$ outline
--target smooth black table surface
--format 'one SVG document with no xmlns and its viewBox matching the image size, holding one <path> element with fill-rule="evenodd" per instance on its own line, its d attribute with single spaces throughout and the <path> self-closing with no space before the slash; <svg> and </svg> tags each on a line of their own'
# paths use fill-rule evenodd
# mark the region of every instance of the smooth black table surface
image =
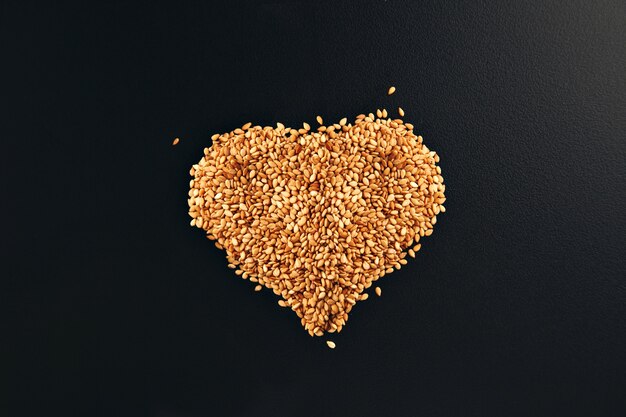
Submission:
<svg viewBox="0 0 626 417">
<path fill-rule="evenodd" d="M 626 416 L 626 1 L 450 2 L 368 1 L 362 2 L 261 2 L 254 5 L 213 5 L 207 2 L 75 5 L 1 3 L 3 148 L 0 154 L 3 223 L 0 301 L 2 316 L 0 416 L 161 416 Z M 357 305 L 343 333 L 332 336 L 338 348 L 327 349 L 324 338 L 310 338 L 293 313 L 280 308 L 270 292 L 253 293 L 254 285 L 235 276 L 223 256 L 197 229 L 189 227 L 186 198 L 190 166 L 199 160 L 213 133 L 232 130 L 244 123 L 299 125 L 321 114 L 327 122 L 385 107 L 393 114 L 400 105 L 428 145 L 440 154 L 448 201 L 432 237 L 425 240 L 416 260 L 379 282 L 384 294 Z M 390 84 L 398 88 L 392 97 L 385 95 Z"/>
</svg>

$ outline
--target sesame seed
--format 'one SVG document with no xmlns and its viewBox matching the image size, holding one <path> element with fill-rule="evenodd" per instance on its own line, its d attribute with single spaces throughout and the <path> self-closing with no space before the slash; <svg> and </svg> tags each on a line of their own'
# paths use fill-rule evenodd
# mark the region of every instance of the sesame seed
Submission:
<svg viewBox="0 0 626 417">
<path fill-rule="evenodd" d="M 424 145 L 422 137 L 414 134 L 412 125 L 399 119 L 389 119 L 387 109 L 377 109 L 376 114 L 361 114 L 350 125 L 345 117 L 335 124 L 324 126 L 321 117 L 316 117 L 319 127 L 312 131 L 306 122 L 301 129 L 287 128 L 280 122 L 274 127 L 253 126 L 250 122 L 230 132 L 211 136 L 211 145 L 203 149 L 200 161 L 191 167 L 188 198 L 190 225 L 203 231 L 216 247 L 225 251 L 229 267 L 238 275 L 255 283 L 255 292 L 265 287 L 281 298 L 277 304 L 296 314 L 305 331 L 314 337 L 342 331 L 355 304 L 368 299 L 367 289 L 377 280 L 406 264 L 421 247 L 420 239 L 431 235 L 445 208 L 445 187 L 437 154 Z M 375 294 L 380 296 L 381 289 L 375 286 Z"/>
</svg>

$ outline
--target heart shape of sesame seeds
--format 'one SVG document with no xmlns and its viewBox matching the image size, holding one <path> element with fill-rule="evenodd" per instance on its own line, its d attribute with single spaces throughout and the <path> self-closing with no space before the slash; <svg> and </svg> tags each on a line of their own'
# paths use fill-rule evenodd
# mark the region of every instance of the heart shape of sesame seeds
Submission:
<svg viewBox="0 0 626 417">
<path fill-rule="evenodd" d="M 345 120 L 329 126 L 320 125 L 314 132 L 306 122 L 301 129 L 289 128 L 278 122 L 277 127 L 253 126 L 249 123 L 231 132 L 212 136 L 212 146 L 204 149 L 204 157 L 189 170 L 192 177 L 188 200 L 191 225 L 204 230 L 217 247 L 226 251 L 229 266 L 242 277 L 270 289 L 280 297 L 279 304 L 294 311 L 310 335 L 322 336 L 326 332 L 338 332 L 342 330 L 354 305 L 368 298 L 367 289 L 380 278 L 407 263 L 406 256 L 420 249 L 420 238 L 431 235 L 439 213 L 444 212 L 445 191 L 438 156 L 424 145 L 421 137 L 414 134 L 412 125 L 399 119 L 386 118 L 386 111 L 377 110 L 377 114 L 359 115 L 352 125 Z"/>
</svg>

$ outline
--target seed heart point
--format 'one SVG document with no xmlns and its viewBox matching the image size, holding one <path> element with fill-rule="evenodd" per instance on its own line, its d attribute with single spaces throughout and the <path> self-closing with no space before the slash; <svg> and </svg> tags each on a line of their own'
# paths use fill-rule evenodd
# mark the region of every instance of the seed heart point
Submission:
<svg viewBox="0 0 626 417">
<path fill-rule="evenodd" d="M 367 289 L 380 278 L 407 263 L 406 255 L 413 256 L 421 246 L 420 238 L 431 235 L 439 213 L 444 212 L 445 191 L 437 154 L 426 147 L 421 137 L 414 134 L 412 125 L 399 119 L 383 119 L 379 110 L 377 114 L 359 115 L 351 125 L 344 118 L 337 124 L 321 126 L 314 130 L 306 123 L 299 129 L 286 127 L 279 122 L 276 127 L 252 126 L 250 122 L 231 132 L 212 136 L 213 144 L 204 150 L 204 157 L 189 170 L 192 177 L 188 200 L 191 225 L 204 230 L 217 247 L 226 251 L 229 265 L 237 275 L 270 289 L 280 297 L 279 305 L 295 311 L 303 327 L 312 336 L 341 331 L 356 303 L 368 298 Z"/>
</svg>

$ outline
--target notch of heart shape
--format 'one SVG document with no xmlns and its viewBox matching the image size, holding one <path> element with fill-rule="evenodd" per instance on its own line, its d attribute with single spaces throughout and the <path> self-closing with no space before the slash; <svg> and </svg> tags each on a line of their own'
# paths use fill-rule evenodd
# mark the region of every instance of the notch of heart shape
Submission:
<svg viewBox="0 0 626 417">
<path fill-rule="evenodd" d="M 387 118 L 386 110 L 376 114 L 360 115 L 350 124 L 345 120 L 313 130 L 306 122 L 300 129 L 286 127 L 279 122 L 276 127 L 253 126 L 249 123 L 228 133 L 212 135 L 212 146 L 205 148 L 203 158 L 192 167 L 188 202 L 191 225 L 204 230 L 217 247 L 225 250 L 229 264 L 236 274 L 271 290 L 280 297 L 278 303 L 296 313 L 306 331 L 313 336 L 342 331 L 354 304 L 368 298 L 367 289 L 380 278 L 407 263 L 406 255 L 413 256 L 421 248 L 420 238 L 431 235 L 439 214 L 445 211 L 445 190 L 438 155 L 425 146 L 421 137 L 414 134 L 412 125 L 400 119 Z"/>
</svg>

